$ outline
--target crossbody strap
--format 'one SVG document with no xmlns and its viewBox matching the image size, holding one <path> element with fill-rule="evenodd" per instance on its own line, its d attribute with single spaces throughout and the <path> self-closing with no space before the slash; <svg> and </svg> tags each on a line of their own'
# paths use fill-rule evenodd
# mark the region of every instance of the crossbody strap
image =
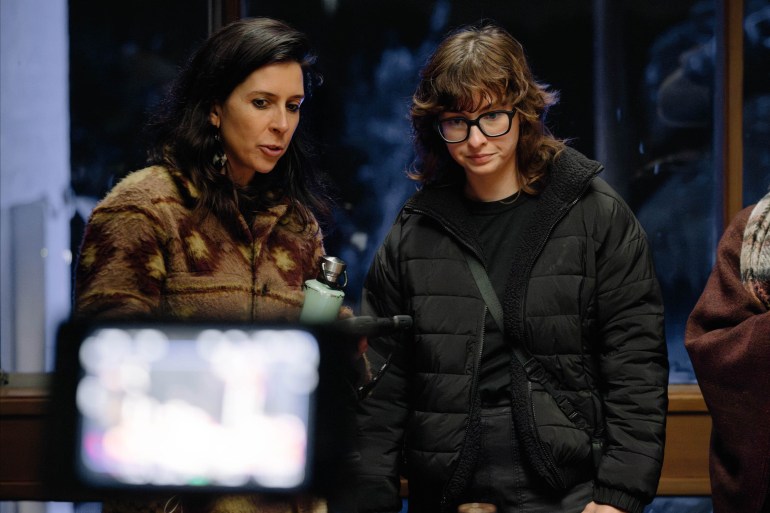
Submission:
<svg viewBox="0 0 770 513">
<path fill-rule="evenodd" d="M 501 333 L 505 333 L 502 306 L 489 278 L 487 273 L 479 259 L 467 251 L 463 252 L 474 279 L 483 299 L 487 306 L 490 313 L 497 325 Z M 529 353 L 518 344 L 513 344 L 513 351 L 516 357 L 525 369 L 528 375 L 530 374 L 528 367 L 532 366 L 530 362 L 533 358 Z"/>
<path fill-rule="evenodd" d="M 545 390 L 551 395 L 565 415 L 580 429 L 588 430 L 589 426 L 579 411 L 570 403 L 568 399 L 556 390 L 551 381 L 555 379 L 520 343 L 513 343 L 512 347 L 513 353 L 524 369 L 529 379 L 542 385 Z M 479 259 L 467 251 L 463 251 L 464 255 L 480 293 L 501 333 L 505 334 L 502 306 L 495 292 L 487 273 Z"/>
<path fill-rule="evenodd" d="M 468 252 L 463 252 L 477 286 L 487 306 L 501 333 L 504 333 L 503 309 L 490 281 L 485 269 L 479 260 Z"/>
</svg>

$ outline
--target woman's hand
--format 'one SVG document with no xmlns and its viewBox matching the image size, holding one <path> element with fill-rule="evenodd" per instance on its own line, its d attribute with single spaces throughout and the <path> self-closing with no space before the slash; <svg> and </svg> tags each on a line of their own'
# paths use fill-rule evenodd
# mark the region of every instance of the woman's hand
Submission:
<svg viewBox="0 0 770 513">
<path fill-rule="evenodd" d="M 627 511 L 618 509 L 610 505 L 602 504 L 598 504 L 592 501 L 585 507 L 582 513 L 627 513 Z"/>
<path fill-rule="evenodd" d="M 368 338 L 364 336 L 359 339 L 357 343 L 357 352 L 355 358 L 353 358 L 357 360 L 362 358 L 368 347 Z"/>
<path fill-rule="evenodd" d="M 368 346 L 368 338 L 365 336 L 361 336 L 358 340 L 356 344 L 356 348 L 352 360 L 355 362 L 361 359 Z M 338 320 L 350 319 L 355 317 L 352 309 L 348 306 L 343 305 L 340 309 L 338 316 Z"/>
</svg>

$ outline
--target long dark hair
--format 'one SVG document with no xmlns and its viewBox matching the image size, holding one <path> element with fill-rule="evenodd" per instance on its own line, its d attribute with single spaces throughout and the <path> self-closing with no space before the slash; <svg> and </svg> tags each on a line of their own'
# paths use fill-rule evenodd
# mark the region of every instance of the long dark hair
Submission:
<svg viewBox="0 0 770 513">
<path fill-rule="evenodd" d="M 275 201 L 276 190 L 288 199 L 299 216 L 304 227 L 308 227 L 314 217 L 329 220 L 331 207 L 324 182 L 315 166 L 315 153 L 301 120 L 285 153 L 270 174 L 255 176 L 256 187 L 239 187 L 214 164 L 214 157 L 223 150 L 208 116 L 215 102 L 224 103 L 234 89 L 254 71 L 262 66 L 282 62 L 297 62 L 303 70 L 306 99 L 322 80 L 313 67 L 316 59 L 307 36 L 281 21 L 268 18 L 252 18 L 230 23 L 212 34 L 192 55 L 173 83 L 169 93 L 149 124 L 149 132 L 154 141 L 149 152 L 149 161 L 175 169 L 187 176 L 199 193 L 198 210 L 204 215 L 212 212 L 230 226 L 235 225 L 239 210 L 239 198 L 255 199 L 262 208 Z"/>
<path fill-rule="evenodd" d="M 462 176 L 462 171 L 449 154 L 444 142 L 436 131 L 434 122 L 442 111 L 475 111 L 486 101 L 510 102 L 519 114 L 520 132 L 517 150 L 517 167 L 524 190 L 530 193 L 538 193 L 533 185 L 546 175 L 548 163 L 563 149 L 564 144 L 551 135 L 544 122 L 547 109 L 558 101 L 558 94 L 547 90 L 546 86 L 537 82 L 531 71 L 521 44 L 502 28 L 487 20 L 475 25 L 463 26 L 450 33 L 439 45 L 421 71 L 420 81 L 412 99 L 411 116 L 417 159 L 410 174 L 411 178 L 423 184 L 448 180 Z"/>
</svg>

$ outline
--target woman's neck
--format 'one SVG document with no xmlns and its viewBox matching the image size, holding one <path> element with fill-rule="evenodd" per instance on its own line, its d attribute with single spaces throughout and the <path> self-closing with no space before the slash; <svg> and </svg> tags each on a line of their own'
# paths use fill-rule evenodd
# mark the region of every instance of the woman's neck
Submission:
<svg viewBox="0 0 770 513">
<path fill-rule="evenodd" d="M 498 201 L 509 197 L 516 193 L 520 188 L 517 178 L 515 174 L 500 176 L 485 176 L 471 175 L 466 172 L 466 181 L 464 190 L 465 196 L 473 200 L 484 202 Z"/>
</svg>

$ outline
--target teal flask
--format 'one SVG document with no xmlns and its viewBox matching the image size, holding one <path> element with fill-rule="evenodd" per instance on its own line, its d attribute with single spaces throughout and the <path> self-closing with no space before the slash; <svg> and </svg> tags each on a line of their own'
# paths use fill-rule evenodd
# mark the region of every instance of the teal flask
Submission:
<svg viewBox="0 0 770 513">
<path fill-rule="evenodd" d="M 333 321 L 337 319 L 345 295 L 342 289 L 347 284 L 346 264 L 343 260 L 332 256 L 322 256 L 319 265 L 319 272 L 316 279 L 307 280 L 303 286 L 305 297 L 300 315 L 300 321 L 304 323 L 324 323 Z"/>
</svg>

